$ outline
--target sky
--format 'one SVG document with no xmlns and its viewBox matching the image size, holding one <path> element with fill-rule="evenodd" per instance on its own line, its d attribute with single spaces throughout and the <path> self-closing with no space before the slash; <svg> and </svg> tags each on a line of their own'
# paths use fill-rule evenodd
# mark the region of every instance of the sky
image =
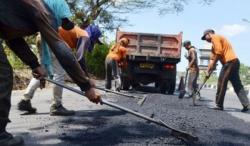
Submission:
<svg viewBox="0 0 250 146">
<path fill-rule="evenodd" d="M 199 0 L 190 0 L 190 3 L 185 7 L 183 12 L 178 14 L 171 14 L 159 15 L 157 10 L 145 10 L 138 12 L 135 14 L 126 14 L 125 16 L 129 21 L 130 25 L 124 26 L 120 28 L 122 31 L 141 32 L 150 33 L 173 34 L 177 34 L 182 31 L 183 33 L 183 40 L 191 40 L 193 45 L 197 48 L 204 48 L 205 42 L 200 39 L 205 29 L 211 28 L 215 30 L 219 34 L 224 35 L 232 44 L 237 55 L 242 63 L 250 66 L 250 23 L 241 20 L 244 18 L 250 20 L 250 0 L 216 0 L 210 5 L 203 5 L 199 3 Z M 182 47 L 182 57 L 181 61 L 178 65 L 178 71 L 184 71 L 187 65 L 187 62 L 184 56 L 186 50 Z M 113 39 L 115 35 L 109 35 L 109 39 Z"/>
</svg>

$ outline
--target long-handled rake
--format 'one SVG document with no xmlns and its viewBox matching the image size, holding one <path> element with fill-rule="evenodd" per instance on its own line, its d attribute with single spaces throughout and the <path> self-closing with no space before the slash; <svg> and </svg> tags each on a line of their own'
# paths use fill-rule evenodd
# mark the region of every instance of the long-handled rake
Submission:
<svg viewBox="0 0 250 146">
<path fill-rule="evenodd" d="M 96 89 L 111 93 L 123 96 L 130 98 L 138 99 L 138 100 L 137 104 L 141 106 L 142 106 L 146 99 L 146 96 L 140 97 L 141 96 L 136 96 L 128 94 L 126 94 L 119 92 L 107 89 L 99 87 L 95 87 Z"/>
<path fill-rule="evenodd" d="M 162 121 L 163 120 L 152 118 L 150 117 L 145 115 L 138 112 L 136 112 L 132 110 L 121 106 L 107 101 L 103 99 L 101 100 L 101 104 L 107 105 L 116 109 L 118 109 L 124 111 L 142 119 L 144 119 L 151 122 L 163 127 L 167 128 L 171 130 L 171 134 L 176 137 L 187 142 L 193 142 L 198 141 L 198 137 L 192 135 L 188 133 L 181 130 L 179 130 L 175 129 Z M 79 94 L 84 96 L 84 93 L 81 91 L 68 86 L 62 84 L 46 78 L 46 80 L 52 83 L 62 87 L 71 91 Z"/>
</svg>

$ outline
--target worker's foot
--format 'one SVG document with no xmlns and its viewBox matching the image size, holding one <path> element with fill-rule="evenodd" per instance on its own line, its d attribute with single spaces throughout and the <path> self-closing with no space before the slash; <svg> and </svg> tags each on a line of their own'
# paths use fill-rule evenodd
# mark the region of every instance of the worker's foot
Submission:
<svg viewBox="0 0 250 146">
<path fill-rule="evenodd" d="M 120 92 L 121 88 L 122 87 L 116 87 L 115 91 Z"/>
<path fill-rule="evenodd" d="M 225 109 L 221 106 L 218 106 L 218 105 L 212 109 L 217 110 L 223 111 Z"/>
<path fill-rule="evenodd" d="M 22 111 L 26 111 L 30 113 L 36 113 L 36 108 L 32 107 L 31 102 L 30 100 L 25 101 L 27 100 L 21 100 L 18 104 L 18 110 Z"/>
<path fill-rule="evenodd" d="M 115 79 L 115 91 L 120 92 L 121 88 L 121 82 L 120 78 L 116 78 L 118 79 Z"/>
<path fill-rule="evenodd" d="M 0 146 L 22 146 L 24 143 L 23 139 L 20 137 L 13 137 L 10 133 L 6 132 L 2 132 L 1 134 L 0 132 Z"/>
<path fill-rule="evenodd" d="M 75 114 L 75 111 L 71 110 L 67 110 L 64 106 L 63 108 L 63 105 L 59 104 L 61 105 L 58 106 L 54 104 L 54 105 L 51 106 L 50 111 L 50 115 L 53 116 L 71 116 Z"/>
<path fill-rule="evenodd" d="M 241 112 L 245 112 L 249 111 L 249 106 L 243 106 L 243 110 L 242 108 Z"/>
</svg>

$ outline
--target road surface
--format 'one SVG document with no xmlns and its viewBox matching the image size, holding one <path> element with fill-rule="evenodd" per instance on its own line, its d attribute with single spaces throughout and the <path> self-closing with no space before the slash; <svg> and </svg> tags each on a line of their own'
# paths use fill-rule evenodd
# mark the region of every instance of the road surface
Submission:
<svg viewBox="0 0 250 146">
<path fill-rule="evenodd" d="M 215 111 L 209 108 L 213 106 L 215 90 L 202 90 L 202 101 L 198 102 L 199 106 L 193 107 L 191 99 L 184 99 L 180 100 L 177 95 L 164 95 L 156 93 L 150 93 L 155 91 L 151 87 L 147 87 L 138 92 L 130 92 L 130 94 L 143 96 L 144 95 L 148 97 L 142 108 L 136 104 L 136 100 L 101 92 L 104 98 L 108 100 L 148 115 L 154 114 L 155 118 L 159 118 L 175 128 L 183 130 L 198 136 L 200 140 L 196 143 L 186 143 L 170 135 L 169 130 L 137 118 L 129 114 L 105 106 L 92 104 L 87 99 L 64 89 L 63 100 L 64 104 L 68 109 L 72 109 L 77 111 L 75 116 L 67 117 L 55 117 L 49 116 L 50 101 L 52 94 L 51 88 L 36 91 L 32 104 L 39 110 L 37 115 L 20 116 L 21 112 L 17 111 L 17 104 L 21 97 L 24 91 L 14 91 L 12 97 L 12 107 L 10 115 L 12 122 L 9 124 L 7 129 L 12 133 L 23 137 L 27 146 L 112 146 L 151 145 L 156 146 L 160 145 L 173 146 L 184 146 L 188 145 L 207 146 L 250 146 L 250 113 L 241 113 L 240 110 L 242 108 L 236 96 L 232 93 L 228 93 L 225 102 L 225 111 Z M 97 84 L 102 87 L 103 82 Z"/>
</svg>

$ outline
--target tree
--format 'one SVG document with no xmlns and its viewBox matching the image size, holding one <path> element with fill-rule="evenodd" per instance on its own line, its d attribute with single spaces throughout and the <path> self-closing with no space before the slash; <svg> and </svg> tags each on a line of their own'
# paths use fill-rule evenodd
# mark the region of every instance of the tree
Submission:
<svg viewBox="0 0 250 146">
<path fill-rule="evenodd" d="M 241 63 L 240 72 L 240 77 L 244 85 L 250 85 L 250 67 L 246 65 L 242 64 Z"/>
<path fill-rule="evenodd" d="M 120 16 L 118 15 L 128 13 L 135 12 L 142 9 L 153 7 L 153 3 L 149 1 L 145 0 L 67 0 L 72 11 L 75 15 L 75 19 L 74 17 L 75 22 L 80 23 L 83 28 L 90 24 L 91 23 L 95 22 L 102 25 L 105 29 L 110 30 L 118 27 L 125 23 L 127 23 L 127 19 Z"/>
<path fill-rule="evenodd" d="M 184 7 L 190 3 L 192 1 L 190 0 L 158 0 L 159 12 L 160 14 L 173 13 L 179 13 L 183 11 L 184 11 Z M 197 2 L 204 5 L 208 5 L 212 3 L 212 2 L 216 0 L 194 0 Z"/>
<path fill-rule="evenodd" d="M 121 14 L 125 14 L 139 12 L 137 11 L 148 9 L 150 8 L 155 10 L 159 10 L 159 14 L 163 14 L 171 12 L 176 12 L 178 13 L 184 10 L 184 6 L 188 4 L 191 1 L 185 0 L 153 0 L 155 1 L 149 0 L 67 0 L 72 11 L 75 15 L 74 19 L 76 23 L 80 24 L 84 28 L 91 23 L 95 22 L 100 25 L 104 27 L 105 29 L 110 30 L 117 28 L 122 25 L 127 24 L 127 19 L 121 16 Z M 210 3 L 215 0 L 197 0 L 202 4 L 210 4 Z"/>
</svg>

